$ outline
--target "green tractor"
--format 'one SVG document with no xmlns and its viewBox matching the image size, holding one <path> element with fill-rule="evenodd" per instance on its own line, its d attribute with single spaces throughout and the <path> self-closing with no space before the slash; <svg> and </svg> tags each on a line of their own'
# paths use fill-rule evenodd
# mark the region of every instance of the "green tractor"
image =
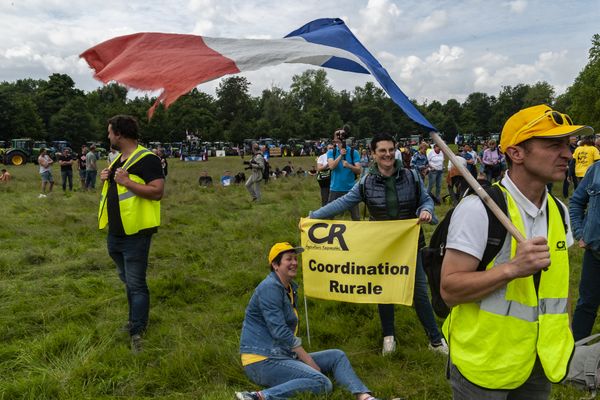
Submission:
<svg viewBox="0 0 600 400">
<path fill-rule="evenodd" d="M 26 164 L 30 160 L 33 155 L 33 139 L 24 138 L 20 139 L 12 139 L 10 147 L 4 149 L 4 152 L 2 156 L 4 164 L 9 165 L 13 165 L 17 166 Z"/>
</svg>

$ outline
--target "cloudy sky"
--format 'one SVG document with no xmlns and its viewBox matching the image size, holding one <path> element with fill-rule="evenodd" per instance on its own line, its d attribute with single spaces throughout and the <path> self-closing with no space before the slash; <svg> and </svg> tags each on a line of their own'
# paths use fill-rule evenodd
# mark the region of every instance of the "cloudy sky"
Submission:
<svg viewBox="0 0 600 400">
<path fill-rule="evenodd" d="M 280 38 L 313 19 L 327 17 L 341 17 L 354 33 L 382 64 L 407 95 L 420 101 L 456 99 L 463 101 L 469 93 L 476 91 L 497 95 L 502 86 L 546 81 L 555 87 L 557 94 L 563 93 L 585 65 L 593 34 L 600 33 L 600 0 L 514 0 L 510 1 L 496 0 L 403 0 L 303 0 L 299 1 L 277 0 L 126 0 L 0 0 L 0 81 L 12 81 L 22 78 L 46 78 L 54 72 L 70 74 L 78 88 L 88 91 L 100 86 L 78 54 L 95 44 L 116 36 L 145 31 L 195 34 L 216 37 L 247 38 Z M 250 81 L 252 94 L 259 95 L 263 89 L 278 85 L 288 91 L 292 76 L 310 67 L 301 65 L 284 65 L 244 74 Z M 370 79 L 362 75 L 327 70 L 330 82 L 336 90 L 350 90 Z M 199 86 L 200 90 L 213 94 L 218 80 Z"/>
</svg>

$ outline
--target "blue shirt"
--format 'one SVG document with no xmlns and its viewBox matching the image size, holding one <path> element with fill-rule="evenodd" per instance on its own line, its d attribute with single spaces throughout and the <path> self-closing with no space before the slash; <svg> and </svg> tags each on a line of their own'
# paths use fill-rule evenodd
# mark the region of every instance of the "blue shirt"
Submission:
<svg viewBox="0 0 600 400">
<path fill-rule="evenodd" d="M 353 150 L 348 145 L 346 148 L 346 156 L 341 158 L 336 168 L 332 170 L 331 177 L 330 190 L 337 192 L 349 192 L 355 184 L 356 176 L 352 170 L 343 166 L 343 162 L 344 158 L 349 164 L 355 164 L 360 162 L 360 156 L 357 150 Z M 327 160 L 338 158 L 340 156 L 339 149 L 335 148 L 327 151 Z M 355 156 L 352 158 L 352 150 Z M 334 149 L 335 151 L 335 158 L 334 155 Z"/>
</svg>

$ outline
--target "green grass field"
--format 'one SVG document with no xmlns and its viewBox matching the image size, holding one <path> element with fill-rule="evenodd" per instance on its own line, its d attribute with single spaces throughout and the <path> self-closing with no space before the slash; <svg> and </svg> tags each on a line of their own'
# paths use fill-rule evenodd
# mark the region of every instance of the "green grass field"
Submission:
<svg viewBox="0 0 600 400">
<path fill-rule="evenodd" d="M 62 193 L 58 166 L 53 171 L 57 184 L 52 194 L 44 199 L 38 199 L 40 181 L 36 165 L 9 168 L 14 181 L 0 187 L 2 227 L 0 231 L 0 399 L 232 399 L 234 390 L 257 389 L 244 375 L 238 356 L 239 338 L 245 307 L 254 289 L 269 271 L 266 258 L 269 247 L 278 240 L 299 243 L 298 220 L 320 205 L 318 185 L 313 177 L 291 177 L 274 181 L 263 187 L 263 202 L 254 204 L 243 186 L 199 188 L 197 182 L 200 171 L 206 169 L 216 182 L 224 170 L 242 171 L 239 157 L 226 157 L 202 163 L 184 163 L 171 158 L 162 209 L 163 224 L 153 239 L 148 277 L 151 294 L 151 316 L 143 354 L 133 356 L 129 349 L 128 334 L 119 332 L 127 317 L 125 292 L 106 250 L 105 233 L 98 230 L 96 221 L 99 193 Z M 346 351 L 358 374 L 379 398 L 401 396 L 411 399 L 448 399 L 452 396 L 445 375 L 445 357 L 427 350 L 427 340 L 412 308 L 397 306 L 396 317 L 398 351 L 391 357 L 381 357 L 381 336 L 376 306 L 308 300 L 312 346 L 306 345 L 308 352 L 337 347 Z M 572 294 L 576 297 L 581 258 L 580 250 L 571 248 Z M 570 388 L 555 386 L 552 399 L 576 399 L 583 395 Z M 315 159 L 307 158 L 272 159 L 273 168 L 291 161 L 307 170 Z M 327 399 L 349 399 L 352 395 L 338 388 Z M 305 331 L 304 310 L 301 306 L 301 332 Z M 443 217 L 449 206 L 438 207 L 437 213 Z"/>
</svg>

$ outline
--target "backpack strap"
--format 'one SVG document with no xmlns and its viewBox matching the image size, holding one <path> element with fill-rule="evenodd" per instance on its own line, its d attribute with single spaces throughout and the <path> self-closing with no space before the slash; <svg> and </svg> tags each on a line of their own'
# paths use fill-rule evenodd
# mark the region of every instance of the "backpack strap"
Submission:
<svg viewBox="0 0 600 400">
<path fill-rule="evenodd" d="M 555 196 L 554 197 L 551 193 L 547 193 L 555 202 L 559 211 L 562 220 L 565 233 L 569 232 L 568 231 L 568 226 L 566 221 L 565 210 L 564 208 Z M 548 203 L 546 207 L 547 208 L 546 212 L 547 222 L 548 222 L 549 215 L 548 210 Z"/>
<path fill-rule="evenodd" d="M 489 207 L 483 203 L 487 213 L 489 223 L 488 226 L 488 237 L 486 247 L 479 265 L 477 269 L 479 271 L 484 271 L 489 263 L 496 257 L 503 245 L 506 237 L 506 228 L 500 223 L 498 219 L 493 213 Z M 500 185 L 495 184 L 485 189 L 488 194 L 492 199 L 506 215 L 507 212 L 507 204 L 502 191 L 499 186 Z"/>
</svg>

